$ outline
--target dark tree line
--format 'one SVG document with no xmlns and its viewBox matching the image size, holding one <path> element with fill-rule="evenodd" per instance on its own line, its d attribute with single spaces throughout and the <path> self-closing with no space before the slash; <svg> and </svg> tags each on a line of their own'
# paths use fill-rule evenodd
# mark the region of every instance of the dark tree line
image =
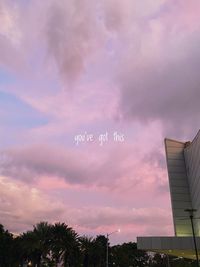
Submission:
<svg viewBox="0 0 200 267">
<path fill-rule="evenodd" d="M 41 222 L 34 226 L 32 231 L 28 231 L 16 237 L 15 237 L 5 229 L 0 223 L 0 267 L 23 267 L 27 266 L 38 267 L 96 267 L 106 267 L 106 251 L 107 239 L 104 235 L 99 235 L 94 238 L 83 236 L 80 237 L 73 229 L 64 223 L 60 223 L 50 224 L 46 222 Z M 194 267 L 194 262 L 176 258 L 168 258 L 164 255 L 156 254 L 153 255 L 137 249 L 137 243 L 131 242 L 109 247 L 109 267 L 144 267 L 148 266 L 153 267 L 168 267 L 170 262 L 170 267 L 189 266 Z"/>
</svg>

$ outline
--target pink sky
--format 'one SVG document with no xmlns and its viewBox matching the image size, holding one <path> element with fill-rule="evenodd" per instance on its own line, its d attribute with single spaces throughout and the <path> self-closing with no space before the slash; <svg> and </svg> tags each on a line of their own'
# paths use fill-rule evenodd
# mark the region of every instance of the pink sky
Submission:
<svg viewBox="0 0 200 267">
<path fill-rule="evenodd" d="M 63 221 L 73 227 L 81 234 L 95 235 L 108 233 L 120 228 L 122 233 L 111 236 L 111 243 L 135 241 L 137 236 L 154 235 L 173 235 L 173 229 L 168 181 L 163 140 L 167 137 L 183 140 L 191 140 L 198 130 L 200 85 L 199 69 L 200 65 L 199 43 L 200 39 L 200 5 L 198 0 L 133 0 L 107 0 L 95 1 L 83 0 L 63 1 L 49 0 L 45 1 L 1 0 L 0 5 L 0 170 L 0 222 L 11 231 L 20 232 L 28 230 L 37 222 L 46 220 L 50 222 Z M 93 135 L 93 141 L 76 145 L 74 137 L 85 133 Z M 113 140 L 113 132 L 123 135 L 124 141 L 119 143 Z M 109 139 L 101 146 L 98 137 L 106 132 Z"/>
</svg>

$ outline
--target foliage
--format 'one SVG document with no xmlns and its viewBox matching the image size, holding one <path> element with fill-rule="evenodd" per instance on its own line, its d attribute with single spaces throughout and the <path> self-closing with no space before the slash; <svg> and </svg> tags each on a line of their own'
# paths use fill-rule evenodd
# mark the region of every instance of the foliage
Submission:
<svg viewBox="0 0 200 267">
<path fill-rule="evenodd" d="M 0 224 L 0 266 L 8 266 L 8 267 L 12 266 L 12 267 L 14 266 L 12 257 L 13 249 L 13 238 L 12 234 L 10 234 L 6 229 L 5 231 L 3 225 Z"/>
<path fill-rule="evenodd" d="M 110 261 L 110 266 L 121 267 L 134 266 L 141 267 L 148 266 L 149 258 L 148 254 L 145 252 L 137 249 L 137 247 L 136 243 L 128 242 L 130 243 L 125 243 L 121 245 L 113 246 L 110 250 L 110 256 L 111 254 Z"/>
<path fill-rule="evenodd" d="M 34 226 L 32 231 L 28 231 L 14 238 L 13 235 L 0 224 L 0 267 L 22 267 L 26 266 L 39 267 L 98 267 L 106 267 L 106 257 L 107 237 L 103 235 L 99 235 L 94 238 L 85 236 L 80 236 L 70 227 L 64 223 L 60 223 L 50 224 L 46 222 L 40 222 Z M 182 258 L 168 257 L 162 254 L 149 254 L 146 252 L 137 249 L 137 244 L 133 242 L 129 242 L 121 245 L 109 246 L 109 267 L 163 267 L 167 266 L 174 267 L 195 267 L 195 262 L 190 260 L 186 260 Z"/>
</svg>

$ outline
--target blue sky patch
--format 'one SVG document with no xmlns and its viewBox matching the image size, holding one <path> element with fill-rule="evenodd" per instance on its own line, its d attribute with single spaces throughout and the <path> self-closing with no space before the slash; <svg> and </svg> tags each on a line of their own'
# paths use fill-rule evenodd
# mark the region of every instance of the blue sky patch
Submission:
<svg viewBox="0 0 200 267">
<path fill-rule="evenodd" d="M 33 128 L 42 125 L 47 124 L 48 120 L 45 116 L 29 105 L 22 100 L 13 95 L 14 94 L 7 93 L 0 91 L 0 119 L 1 123 L 4 127 L 21 128 Z"/>
<path fill-rule="evenodd" d="M 3 84 L 8 84 L 16 82 L 16 79 L 14 75 L 8 71 L 3 70 L 0 66 L 0 85 Z"/>
</svg>

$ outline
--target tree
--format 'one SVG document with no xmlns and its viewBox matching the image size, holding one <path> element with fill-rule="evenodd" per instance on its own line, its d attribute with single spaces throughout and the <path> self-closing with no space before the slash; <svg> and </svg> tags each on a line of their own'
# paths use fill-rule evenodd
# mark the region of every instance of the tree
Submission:
<svg viewBox="0 0 200 267">
<path fill-rule="evenodd" d="M 42 261 L 46 262 L 45 261 L 47 257 L 50 253 L 50 247 L 52 232 L 52 225 L 47 222 L 40 222 L 34 226 L 33 235 L 35 236 L 36 242 L 37 247 L 36 248 L 38 252 L 37 267 L 40 267 Z"/>
<path fill-rule="evenodd" d="M 156 253 L 152 256 L 154 257 L 151 257 L 151 267 L 155 267 L 157 266 L 162 267 L 166 267 L 167 265 L 167 256 L 166 256 L 163 254 Z"/>
<path fill-rule="evenodd" d="M 51 225 L 46 222 L 41 222 L 37 224 L 34 227 L 33 231 L 29 231 L 25 233 L 23 233 L 20 237 L 21 246 L 23 253 L 22 257 L 25 262 L 30 260 L 33 266 L 41 267 L 43 262 L 44 264 L 47 259 L 48 254 L 49 255 L 50 251 L 51 231 L 52 225 Z"/>
<path fill-rule="evenodd" d="M 94 253 L 94 239 L 91 237 L 84 236 L 79 238 L 80 244 L 81 253 L 82 257 L 83 267 L 89 267 L 91 266 Z"/>
<path fill-rule="evenodd" d="M 110 256 L 110 266 L 116 267 L 120 266 L 121 267 L 130 267 L 128 266 L 140 267 L 149 266 L 148 261 L 149 263 L 149 257 L 147 253 L 143 251 L 137 249 L 137 244 L 132 242 L 128 242 L 130 243 L 125 243 L 121 245 L 117 245 L 112 247 L 111 249 Z"/>
<path fill-rule="evenodd" d="M 13 238 L 12 234 L 10 234 L 6 229 L 5 231 L 3 225 L 0 224 L 0 267 L 11 267 L 15 266 L 12 255 L 13 249 Z"/>
<path fill-rule="evenodd" d="M 94 267 L 102 267 L 106 266 L 106 254 L 107 238 L 103 235 L 99 235 L 94 239 L 93 252 L 92 263 Z"/>
<path fill-rule="evenodd" d="M 52 256 L 56 264 L 56 267 L 59 262 L 63 261 L 65 267 L 66 266 L 78 266 L 80 257 L 80 251 L 78 237 L 77 233 L 70 227 L 64 223 L 57 223 L 52 227 L 51 246 Z"/>
<path fill-rule="evenodd" d="M 150 256 L 149 266 L 154 267 L 164 267 L 168 266 L 173 267 L 195 267 L 196 265 L 194 260 L 188 259 L 185 258 L 168 255 L 158 253 L 154 253 L 154 254 Z"/>
</svg>

